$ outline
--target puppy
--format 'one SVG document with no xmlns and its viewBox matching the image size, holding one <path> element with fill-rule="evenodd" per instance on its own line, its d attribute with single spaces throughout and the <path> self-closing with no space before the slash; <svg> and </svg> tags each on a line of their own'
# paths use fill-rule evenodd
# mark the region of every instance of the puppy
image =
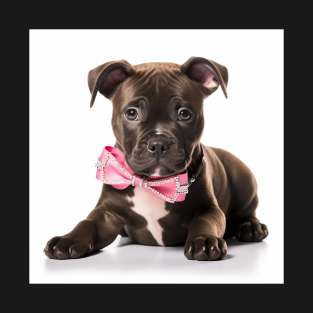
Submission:
<svg viewBox="0 0 313 313">
<path fill-rule="evenodd" d="M 221 260 L 227 253 L 226 238 L 235 237 L 241 241 L 254 242 L 263 240 L 268 234 L 267 227 L 258 220 L 255 213 L 258 202 L 256 180 L 247 166 L 232 154 L 224 150 L 205 146 L 199 142 L 204 127 L 203 100 L 220 86 L 227 98 L 228 70 L 216 62 L 200 57 L 192 57 L 182 65 L 171 63 L 146 63 L 133 66 L 124 60 L 105 63 L 90 71 L 88 77 L 88 83 L 91 94 L 91 107 L 98 92 L 112 101 L 113 105 L 112 125 L 116 140 L 114 147 L 106 146 L 98 158 L 96 176 L 103 184 L 102 193 L 93 211 L 70 232 L 63 236 L 53 237 L 47 244 L 44 251 L 49 258 L 60 259 L 79 258 L 90 254 L 109 245 L 119 235 L 128 236 L 136 243 L 146 245 L 177 246 L 184 245 L 184 255 L 191 260 Z"/>
</svg>

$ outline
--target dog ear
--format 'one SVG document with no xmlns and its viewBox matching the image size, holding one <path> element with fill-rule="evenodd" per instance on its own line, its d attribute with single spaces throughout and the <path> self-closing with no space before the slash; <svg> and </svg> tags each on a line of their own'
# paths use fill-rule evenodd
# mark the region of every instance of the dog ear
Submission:
<svg viewBox="0 0 313 313">
<path fill-rule="evenodd" d="M 112 96 L 118 85 L 121 83 L 134 73 L 134 69 L 128 62 L 124 60 L 118 61 L 113 61 L 105 63 L 89 71 L 88 76 L 88 84 L 92 97 L 91 95 L 90 107 L 92 107 L 96 97 L 98 91 L 103 95 L 108 98 Z"/>
<path fill-rule="evenodd" d="M 226 89 L 228 81 L 228 71 L 226 67 L 215 62 L 201 57 L 192 57 L 186 61 L 181 67 L 181 71 L 186 74 L 189 78 L 202 84 L 203 89 L 205 94 L 209 95 L 215 91 L 218 87 L 220 85 L 226 98 L 227 98 L 227 91 Z"/>
</svg>

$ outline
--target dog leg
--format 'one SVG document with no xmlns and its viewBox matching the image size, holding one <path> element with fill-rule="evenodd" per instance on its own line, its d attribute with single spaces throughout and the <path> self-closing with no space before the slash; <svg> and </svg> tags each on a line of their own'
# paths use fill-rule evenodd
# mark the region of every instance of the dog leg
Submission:
<svg viewBox="0 0 313 313">
<path fill-rule="evenodd" d="M 122 229 L 124 222 L 120 217 L 103 208 L 97 208 L 92 211 L 86 219 L 82 221 L 69 233 L 63 236 L 54 237 L 50 240 L 48 242 L 44 250 L 45 254 L 50 258 L 55 259 L 62 259 L 79 258 L 90 254 L 112 243 Z"/>
<path fill-rule="evenodd" d="M 216 207 L 211 210 L 195 217 L 189 226 L 188 235 L 184 250 L 185 255 L 188 259 L 193 260 L 205 261 L 210 260 L 216 260 L 224 258 L 227 252 L 227 246 L 225 241 L 223 237 L 225 230 L 226 223 L 224 214 L 220 208 Z"/>
</svg>

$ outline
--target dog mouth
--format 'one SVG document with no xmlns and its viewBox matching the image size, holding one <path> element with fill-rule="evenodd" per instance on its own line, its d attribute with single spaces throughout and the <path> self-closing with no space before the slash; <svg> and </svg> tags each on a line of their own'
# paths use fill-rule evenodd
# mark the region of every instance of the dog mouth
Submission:
<svg viewBox="0 0 313 313">
<path fill-rule="evenodd" d="M 167 177 L 175 175 L 180 173 L 186 170 L 188 162 L 184 159 L 176 162 L 165 160 L 157 160 L 155 159 L 151 160 L 143 161 L 139 163 L 135 162 L 131 160 L 127 160 L 128 165 L 132 168 L 136 175 L 146 177 Z"/>
</svg>

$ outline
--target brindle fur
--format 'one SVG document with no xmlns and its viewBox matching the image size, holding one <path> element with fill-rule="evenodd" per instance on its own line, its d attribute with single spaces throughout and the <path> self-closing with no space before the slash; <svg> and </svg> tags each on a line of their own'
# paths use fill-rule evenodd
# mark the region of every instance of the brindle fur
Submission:
<svg viewBox="0 0 313 313">
<path fill-rule="evenodd" d="M 226 90 L 228 76 L 226 68 L 215 62 L 200 58 L 191 58 L 182 66 L 172 63 L 148 63 L 132 66 L 127 61 L 108 62 L 89 72 L 89 86 L 92 93 L 92 104 L 98 91 L 113 101 L 112 125 L 116 138 L 116 146 L 123 151 L 129 164 L 135 169 L 136 173 L 144 176 L 149 174 L 143 163 L 138 164 L 137 152 L 146 161 L 149 157 L 143 150 L 140 140 L 155 135 L 150 130 L 160 129 L 178 140 L 169 151 L 166 162 L 174 170 L 165 169 L 161 172 L 164 176 L 182 171 L 192 166 L 199 156 L 202 146 L 205 160 L 202 171 L 197 179 L 191 186 L 185 201 L 165 204 L 168 214 L 158 221 L 163 229 L 163 241 L 165 246 L 174 246 L 185 245 L 184 254 L 188 259 L 201 260 L 221 260 L 226 254 L 228 248 L 224 239 L 236 236 L 239 241 L 262 241 L 268 234 L 266 226 L 260 223 L 255 214 L 258 202 L 256 180 L 246 165 L 230 153 L 221 149 L 206 147 L 199 143 L 204 124 L 202 105 L 205 97 L 216 90 L 204 88 L 202 83 L 190 76 L 190 67 L 197 62 L 207 62 L 215 72 L 219 84 Z M 94 210 L 67 235 L 52 238 L 46 245 L 45 252 L 49 258 L 62 259 L 83 257 L 107 246 L 120 234 L 129 236 L 135 243 L 147 245 L 158 245 L 156 241 L 146 228 L 147 220 L 130 209 L 134 193 L 133 186 L 123 190 L 117 190 L 108 185 L 103 185 L 102 193 Z M 191 103 L 196 113 L 195 119 L 191 125 L 180 125 L 170 117 L 173 97 L 184 103 Z M 134 124 L 126 123 L 122 113 L 125 107 L 139 97 L 144 97 L 146 122 Z M 185 162 L 180 169 L 175 166 L 182 158 L 182 150 Z"/>
</svg>

